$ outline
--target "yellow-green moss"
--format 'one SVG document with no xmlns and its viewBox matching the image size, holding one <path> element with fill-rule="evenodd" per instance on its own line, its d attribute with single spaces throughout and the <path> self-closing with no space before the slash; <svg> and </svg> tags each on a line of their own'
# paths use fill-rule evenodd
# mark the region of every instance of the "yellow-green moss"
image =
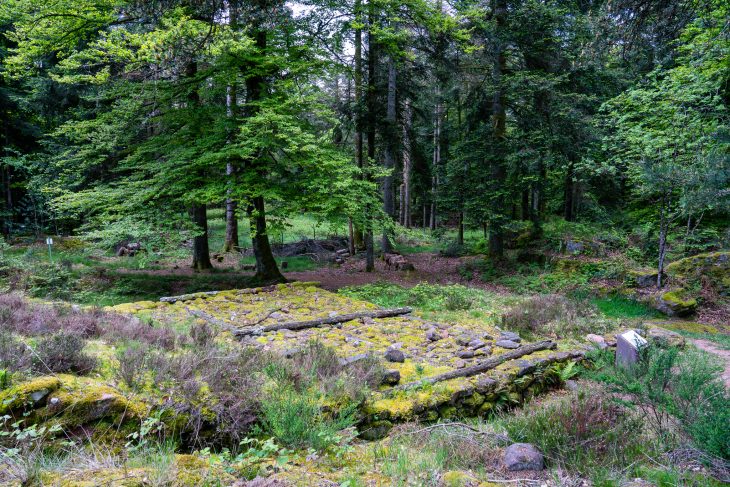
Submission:
<svg viewBox="0 0 730 487">
<path fill-rule="evenodd" d="M 44 395 L 43 400 L 49 394 L 55 391 L 62 385 L 59 377 L 45 376 L 21 383 L 10 388 L 4 391 L 0 392 L 0 416 L 12 410 L 23 408 L 32 403 L 31 395 L 38 393 Z"/>
</svg>

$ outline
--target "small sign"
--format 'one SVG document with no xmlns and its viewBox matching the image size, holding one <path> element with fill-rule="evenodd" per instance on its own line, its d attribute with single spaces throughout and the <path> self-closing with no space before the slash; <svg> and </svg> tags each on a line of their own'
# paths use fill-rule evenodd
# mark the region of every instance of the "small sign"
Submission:
<svg viewBox="0 0 730 487">
<path fill-rule="evenodd" d="M 49 236 L 46 240 L 46 244 L 48 245 L 52 245 L 53 243 L 53 239 L 50 237 Z"/>
<path fill-rule="evenodd" d="M 617 336 L 616 365 L 627 367 L 633 366 L 639 362 L 640 351 L 647 345 L 647 340 L 645 339 L 633 330 L 630 330 Z"/>
</svg>

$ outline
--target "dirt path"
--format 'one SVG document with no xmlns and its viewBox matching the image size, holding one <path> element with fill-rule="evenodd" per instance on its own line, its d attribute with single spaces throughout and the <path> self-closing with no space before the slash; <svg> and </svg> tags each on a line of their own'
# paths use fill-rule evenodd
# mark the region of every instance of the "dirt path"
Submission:
<svg viewBox="0 0 730 487">
<path fill-rule="evenodd" d="M 496 292 L 508 292 L 506 288 L 480 280 L 474 272 L 470 279 L 459 271 L 464 265 L 478 258 L 474 257 L 448 258 L 435 253 L 420 253 L 407 255 L 407 260 L 414 265 L 416 270 L 407 272 L 388 269 L 384 261 L 376 258 L 374 271 L 369 273 L 364 272 L 364 261 L 359 258 L 351 258 L 339 267 L 326 266 L 311 271 L 295 272 L 289 272 L 285 274 L 286 278 L 302 281 L 318 281 L 327 290 L 335 291 L 342 287 L 368 284 L 378 282 L 388 282 L 410 287 L 422 282 L 434 284 L 458 284 L 485 289 Z"/>
<path fill-rule="evenodd" d="M 698 348 L 702 350 L 715 355 L 720 358 L 724 365 L 724 371 L 721 376 L 727 388 L 730 388 L 730 350 L 722 349 L 710 341 L 698 339 L 691 339 L 690 341 Z"/>
</svg>

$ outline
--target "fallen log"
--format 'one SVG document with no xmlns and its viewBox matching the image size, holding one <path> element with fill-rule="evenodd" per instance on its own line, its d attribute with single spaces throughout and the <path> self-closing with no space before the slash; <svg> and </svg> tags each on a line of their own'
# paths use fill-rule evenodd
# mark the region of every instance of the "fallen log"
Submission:
<svg viewBox="0 0 730 487">
<path fill-rule="evenodd" d="M 252 336 L 257 336 L 267 332 L 287 329 L 288 330 L 299 330 L 320 327 L 330 325 L 334 325 L 361 318 L 379 318 L 392 317 L 407 314 L 412 312 L 412 308 L 408 307 L 401 308 L 377 310 L 340 315 L 312 320 L 280 323 L 269 325 L 262 327 L 254 327 L 243 329 L 238 329 L 234 331 L 234 335 L 241 338 Z"/>
<path fill-rule="evenodd" d="M 203 311 L 199 310 L 192 309 L 185 307 L 186 311 L 194 317 L 202 319 L 207 322 L 224 330 L 231 331 L 235 331 L 236 327 Z"/>
<path fill-rule="evenodd" d="M 162 297 L 158 300 L 161 302 L 174 303 L 180 301 L 187 301 L 199 298 L 205 299 L 210 296 L 214 296 L 223 291 L 208 291 L 206 292 L 201 292 L 185 294 L 176 296 Z M 256 294 L 275 291 L 278 289 L 278 285 L 272 285 L 268 286 L 236 290 L 237 294 Z"/>
<path fill-rule="evenodd" d="M 557 344 L 551 340 L 546 340 L 522 346 L 516 349 L 511 350 L 505 353 L 480 362 L 472 366 L 461 369 L 457 369 L 441 374 L 398 386 L 392 390 L 402 390 L 428 384 L 432 384 L 456 378 L 469 377 L 488 371 L 495 368 L 503 363 L 541 350 L 552 349 L 556 348 Z"/>
</svg>

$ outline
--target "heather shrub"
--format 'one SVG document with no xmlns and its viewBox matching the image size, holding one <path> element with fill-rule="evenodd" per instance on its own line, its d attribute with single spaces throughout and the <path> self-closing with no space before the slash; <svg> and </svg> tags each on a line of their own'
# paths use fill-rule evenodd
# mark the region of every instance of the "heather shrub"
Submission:
<svg viewBox="0 0 730 487">
<path fill-rule="evenodd" d="M 115 371 L 117 377 L 131 389 L 136 390 L 143 390 L 147 381 L 147 377 L 150 370 L 150 348 L 146 343 L 130 342 L 126 347 L 122 347 L 117 350 L 116 355 L 119 362 L 119 366 Z"/>
<path fill-rule="evenodd" d="M 92 371 L 96 365 L 96 360 L 83 352 L 85 341 L 81 336 L 71 333 L 59 332 L 46 338 L 41 339 L 36 347 L 33 362 L 34 369 L 42 373 L 57 373 L 72 372 L 83 375 Z"/>
<path fill-rule="evenodd" d="M 593 358 L 597 369 L 589 374 L 595 379 L 607 383 L 610 389 L 631 399 L 631 403 L 647 418 L 646 424 L 657 436 L 667 442 L 683 442 L 688 440 L 697 447 L 713 455 L 730 460 L 730 431 L 727 427 L 730 422 L 730 395 L 720 377 L 722 368 L 714 357 L 695 349 L 680 350 L 673 347 L 664 348 L 652 346 L 643 351 L 638 365 L 628 368 L 614 366 L 611 353 L 596 353 Z"/>
<path fill-rule="evenodd" d="M 6 370 L 12 372 L 18 372 L 28 370 L 31 366 L 31 356 L 30 351 L 26 345 L 19 339 L 11 333 L 0 329 L 0 370 Z"/>
<path fill-rule="evenodd" d="M 616 325 L 607 320 L 602 320 L 596 315 L 588 304 L 570 299 L 559 295 L 537 295 L 524 300 L 503 314 L 501 319 L 502 327 L 506 329 L 522 332 L 530 336 L 550 336 L 556 338 L 585 335 L 587 333 L 600 333 L 611 330 Z"/>
<path fill-rule="evenodd" d="M 528 405 L 523 410 L 501 417 L 501 423 L 513 441 L 535 444 L 552 463 L 551 467 L 559 467 L 586 474 L 597 468 L 608 468 L 628 465 L 646 451 L 647 438 L 643 436 L 644 429 L 641 420 L 600 390 L 585 391 L 535 406 Z"/>
<path fill-rule="evenodd" d="M 131 317 L 105 312 L 99 309 L 85 310 L 75 309 L 71 307 L 31 303 L 15 292 L 0 296 L 0 327 L 27 336 L 49 335 L 58 332 L 71 333 L 86 338 L 103 336 L 113 341 L 137 341 L 169 350 L 175 349 L 178 339 L 176 333 L 168 326 L 144 322 L 135 317 Z"/>
<path fill-rule="evenodd" d="M 365 391 L 376 387 L 381 383 L 384 371 L 381 361 L 373 356 L 367 356 L 343 367 L 340 359 L 333 349 L 316 340 L 311 340 L 298 353 L 294 354 L 284 371 L 278 371 L 283 375 L 289 374 L 291 379 L 297 387 L 303 387 L 309 384 L 317 384 L 321 392 L 344 400 L 359 402 L 364 396 Z"/>
</svg>

